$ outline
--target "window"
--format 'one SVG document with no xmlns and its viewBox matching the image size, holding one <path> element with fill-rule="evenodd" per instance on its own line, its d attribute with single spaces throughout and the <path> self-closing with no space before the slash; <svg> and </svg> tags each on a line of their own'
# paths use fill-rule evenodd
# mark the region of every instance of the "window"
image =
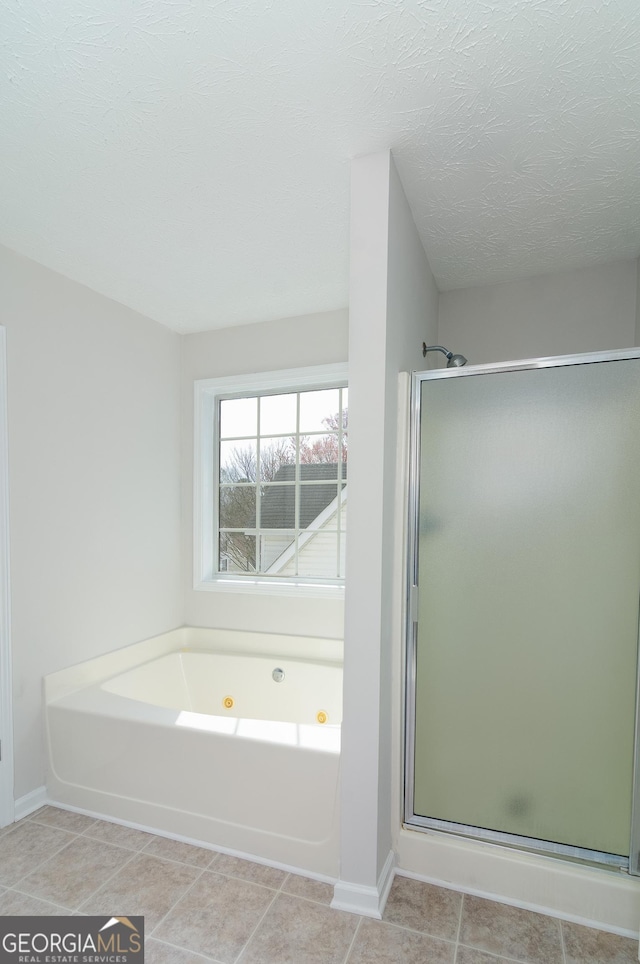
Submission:
<svg viewBox="0 0 640 964">
<path fill-rule="evenodd" d="M 345 365 L 339 365 L 196 382 L 196 507 L 195 562 L 196 588 L 251 589 L 266 591 L 336 590 L 344 585 L 347 499 L 348 406 Z"/>
</svg>

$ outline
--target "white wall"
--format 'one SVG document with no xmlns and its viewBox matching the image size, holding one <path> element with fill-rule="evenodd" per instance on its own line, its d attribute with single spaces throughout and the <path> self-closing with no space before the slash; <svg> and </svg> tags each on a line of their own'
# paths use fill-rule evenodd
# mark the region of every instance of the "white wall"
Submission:
<svg viewBox="0 0 640 964">
<path fill-rule="evenodd" d="M 421 341 L 435 339 L 437 328 L 437 290 L 389 151 L 356 159 L 352 165 L 350 313 L 349 362 L 350 369 L 349 536 L 347 544 L 347 580 L 341 808 L 342 830 L 341 882 L 337 885 L 334 906 L 357 906 L 369 888 L 380 889 L 380 877 L 391 850 L 391 730 L 391 667 L 392 641 L 396 632 L 394 550 L 398 372 L 422 367 Z"/>
<path fill-rule="evenodd" d="M 640 343 L 640 318 L 637 314 L 638 289 L 637 264 L 635 260 L 566 271 L 508 283 L 443 292 L 440 296 L 439 323 L 439 339 L 450 349 L 464 354 L 472 364 L 632 347 Z"/>
<path fill-rule="evenodd" d="M 183 391 L 183 432 L 182 455 L 184 540 L 183 548 L 184 570 L 185 623 L 189 625 L 342 638 L 344 630 L 344 605 L 342 600 L 215 591 L 193 590 L 193 435 L 194 381 L 198 379 L 237 375 L 346 361 L 348 349 L 348 310 L 330 312 L 188 335 L 184 336 L 182 373 Z"/>
<path fill-rule="evenodd" d="M 6 249 L 0 248 L 1 323 L 7 330 L 13 666 L 17 798 L 43 785 L 42 675 L 181 625 L 179 408 L 180 338 L 175 333 Z"/>
</svg>

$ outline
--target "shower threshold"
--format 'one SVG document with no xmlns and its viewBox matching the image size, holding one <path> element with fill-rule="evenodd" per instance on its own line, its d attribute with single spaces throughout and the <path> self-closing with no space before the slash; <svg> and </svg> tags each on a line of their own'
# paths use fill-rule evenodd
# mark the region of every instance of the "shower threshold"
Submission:
<svg viewBox="0 0 640 964">
<path fill-rule="evenodd" d="M 449 836 L 454 836 L 535 854 L 562 858 L 576 862 L 629 872 L 629 857 L 625 855 L 611 854 L 603 852 L 531 837 L 460 824 L 435 818 L 428 818 L 418 815 L 409 815 L 403 824 L 404 829 L 427 833 L 438 833 Z"/>
</svg>

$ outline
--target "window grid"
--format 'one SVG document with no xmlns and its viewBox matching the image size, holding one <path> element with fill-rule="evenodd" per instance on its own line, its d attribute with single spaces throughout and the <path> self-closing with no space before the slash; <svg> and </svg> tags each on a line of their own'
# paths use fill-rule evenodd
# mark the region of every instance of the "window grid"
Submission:
<svg viewBox="0 0 640 964">
<path fill-rule="evenodd" d="M 341 541 L 342 519 L 342 479 L 343 457 L 343 394 L 341 390 L 339 395 L 338 430 L 338 461 L 337 472 L 338 476 L 337 497 L 337 527 L 336 550 L 336 572 L 340 578 L 343 574 L 341 571 Z"/>
<path fill-rule="evenodd" d="M 341 554 L 346 533 L 343 524 L 344 451 L 344 394 L 347 386 L 326 386 L 337 391 L 338 406 L 336 431 L 327 428 L 301 432 L 301 397 L 315 390 L 291 392 L 285 391 L 254 393 L 243 397 L 257 399 L 256 424 L 256 435 L 248 434 L 220 437 L 221 407 L 225 400 L 240 396 L 229 395 L 219 396 L 217 402 L 216 421 L 218 429 L 218 443 L 216 447 L 217 507 L 215 523 L 218 534 L 216 572 L 229 574 L 228 559 L 222 559 L 222 536 L 229 534 L 242 534 L 246 537 L 255 538 L 255 562 L 252 569 L 247 567 L 246 574 L 268 577 L 272 575 L 268 570 L 290 547 L 293 551 L 293 575 L 300 576 L 300 554 L 302 545 L 321 530 L 305 527 L 301 523 L 301 490 L 307 486 L 325 486 L 335 493 L 329 504 L 336 503 L 336 526 L 325 530 L 335 537 L 335 565 L 331 577 L 321 571 L 314 578 L 340 582 L 343 578 Z M 278 487 L 294 489 L 294 513 L 293 538 L 289 547 L 282 550 L 268 566 L 264 565 L 264 549 L 263 540 L 269 536 L 291 536 L 292 529 L 274 527 L 264 528 L 262 524 L 263 501 L 269 489 Z M 335 435 L 337 444 L 336 477 L 330 480 L 301 478 L 301 451 L 302 439 L 324 438 Z M 223 481 L 220 448 L 221 443 L 250 442 L 256 441 L 255 481 Z M 262 467 L 263 439 L 272 439 L 290 439 L 295 443 L 294 480 L 262 479 Z M 261 398 L 280 394 L 296 394 L 295 432 L 270 432 L 264 437 L 261 431 Z M 243 489 L 255 491 L 255 526 L 220 526 L 221 495 L 224 490 Z"/>
<path fill-rule="evenodd" d="M 296 450 L 295 473 L 296 488 L 294 494 L 294 572 L 296 576 L 299 575 L 299 539 L 300 517 L 300 397 L 300 393 L 297 393 L 296 402 Z"/>
<path fill-rule="evenodd" d="M 261 523 L 261 500 L 262 496 L 260 482 L 262 471 L 261 446 L 261 404 L 258 396 L 257 407 L 257 419 L 256 460 L 256 481 L 255 485 L 256 505 L 256 525 L 255 548 L 255 572 L 262 572 L 261 560 L 261 541 L 260 537 Z"/>
</svg>

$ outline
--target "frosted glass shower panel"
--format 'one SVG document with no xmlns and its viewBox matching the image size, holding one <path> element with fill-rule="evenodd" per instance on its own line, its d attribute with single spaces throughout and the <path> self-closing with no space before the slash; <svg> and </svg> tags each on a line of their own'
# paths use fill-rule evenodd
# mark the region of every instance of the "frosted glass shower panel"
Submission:
<svg viewBox="0 0 640 964">
<path fill-rule="evenodd" d="M 419 599 L 416 653 L 414 811 L 416 815 L 613 854 L 628 855 L 631 812 L 640 570 L 640 359 L 423 380 L 421 404 L 418 566 Z"/>
</svg>

